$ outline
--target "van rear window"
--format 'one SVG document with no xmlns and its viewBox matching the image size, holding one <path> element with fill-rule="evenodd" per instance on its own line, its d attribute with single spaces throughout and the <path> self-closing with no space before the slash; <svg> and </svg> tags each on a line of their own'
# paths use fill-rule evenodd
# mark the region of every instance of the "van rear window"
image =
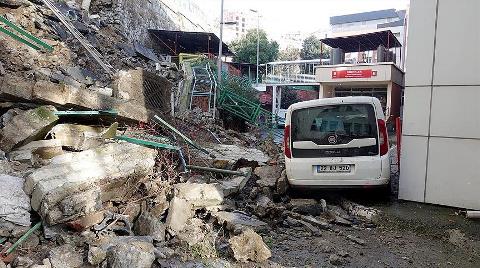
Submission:
<svg viewBox="0 0 480 268">
<path fill-rule="evenodd" d="M 335 144 L 344 144 L 348 143 L 354 139 L 373 138 L 377 138 L 377 125 L 374 108 L 369 104 L 339 104 L 337 105 L 332 105 L 306 108 L 293 111 L 291 119 L 292 135 L 292 142 L 299 141 L 312 141 L 319 145 L 332 145 L 331 140 L 332 135 L 335 136 Z M 368 155 L 377 154 L 377 146 L 369 146 L 373 148 L 363 148 L 363 150 L 346 149 L 338 150 L 326 150 L 326 152 L 330 151 L 331 155 L 321 155 L 326 156 L 353 156 L 352 154 Z M 308 150 L 302 149 L 303 153 L 307 153 Z M 355 151 L 359 153 L 352 153 Z"/>
</svg>

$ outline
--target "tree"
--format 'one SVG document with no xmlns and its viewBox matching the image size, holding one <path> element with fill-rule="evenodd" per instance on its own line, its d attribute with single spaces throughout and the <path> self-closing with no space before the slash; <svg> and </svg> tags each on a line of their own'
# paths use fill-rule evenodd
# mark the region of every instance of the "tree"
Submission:
<svg viewBox="0 0 480 268">
<path fill-rule="evenodd" d="M 292 61 L 299 60 L 300 58 L 300 49 L 293 47 L 286 47 L 286 48 L 280 51 L 278 59 L 282 61 Z"/>
<path fill-rule="evenodd" d="M 306 60 L 316 59 L 323 58 L 329 58 L 330 54 L 330 49 L 325 46 L 325 45 L 321 43 L 320 39 L 312 35 L 308 37 L 303 41 L 301 52 L 300 53 L 301 59 Z"/>
<path fill-rule="evenodd" d="M 252 29 L 247 32 L 243 37 L 233 41 L 230 45 L 235 54 L 234 60 L 237 62 L 248 63 L 256 64 L 257 52 L 257 34 L 256 29 Z M 263 30 L 259 30 L 259 63 L 262 64 L 276 60 L 278 56 L 279 50 L 279 46 L 277 42 L 273 41 L 269 41 L 266 32 Z"/>
</svg>

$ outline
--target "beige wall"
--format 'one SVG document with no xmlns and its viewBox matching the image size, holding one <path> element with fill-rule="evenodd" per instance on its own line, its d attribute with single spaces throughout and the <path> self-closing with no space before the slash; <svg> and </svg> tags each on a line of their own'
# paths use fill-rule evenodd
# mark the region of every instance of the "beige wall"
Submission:
<svg viewBox="0 0 480 268">
<path fill-rule="evenodd" d="M 480 42 L 480 15 L 480 1 L 476 0 L 423 0 L 411 2 L 409 20 L 408 47 L 406 63 L 405 99 L 399 198 L 409 200 L 480 210 L 480 178 L 478 168 L 480 164 L 480 114 L 478 106 L 480 102 L 480 55 L 477 50 Z"/>
</svg>

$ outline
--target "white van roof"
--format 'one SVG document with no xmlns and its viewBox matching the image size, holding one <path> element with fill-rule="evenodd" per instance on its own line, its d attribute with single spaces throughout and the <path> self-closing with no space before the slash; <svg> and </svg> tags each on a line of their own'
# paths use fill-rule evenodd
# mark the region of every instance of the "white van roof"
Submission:
<svg viewBox="0 0 480 268">
<path fill-rule="evenodd" d="M 289 107 L 293 110 L 309 107 L 321 105 L 332 105 L 344 103 L 365 103 L 370 104 L 374 103 L 374 102 L 376 98 L 372 97 L 364 96 L 352 96 L 348 97 L 343 97 L 325 98 L 312 100 L 308 101 L 300 102 L 293 104 Z"/>
</svg>

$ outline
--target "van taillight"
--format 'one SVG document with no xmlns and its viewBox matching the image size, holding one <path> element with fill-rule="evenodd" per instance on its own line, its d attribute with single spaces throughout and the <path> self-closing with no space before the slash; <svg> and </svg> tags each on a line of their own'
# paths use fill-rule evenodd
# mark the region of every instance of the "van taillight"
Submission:
<svg viewBox="0 0 480 268">
<path fill-rule="evenodd" d="M 379 118 L 378 123 L 380 149 L 380 155 L 382 156 L 387 154 L 389 149 L 388 139 L 388 135 L 385 121 Z"/>
<path fill-rule="evenodd" d="M 286 125 L 284 131 L 284 153 L 287 158 L 291 158 L 292 156 L 290 145 L 290 125 Z"/>
</svg>

